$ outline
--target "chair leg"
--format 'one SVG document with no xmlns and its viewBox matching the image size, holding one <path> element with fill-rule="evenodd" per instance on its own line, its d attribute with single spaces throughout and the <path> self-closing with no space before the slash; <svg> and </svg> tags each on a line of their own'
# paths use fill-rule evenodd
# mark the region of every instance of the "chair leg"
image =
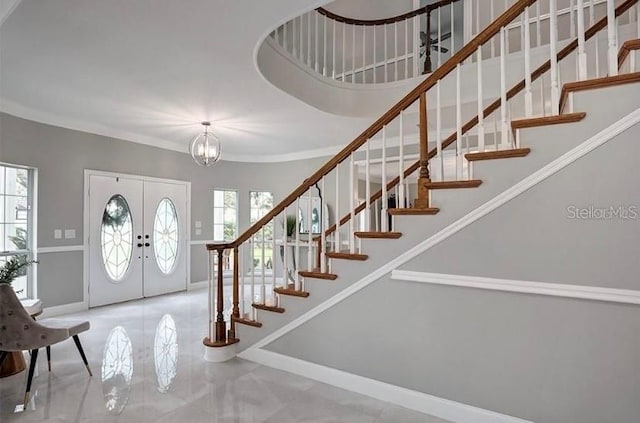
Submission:
<svg viewBox="0 0 640 423">
<path fill-rule="evenodd" d="M 23 406 L 26 409 L 29 400 L 29 396 L 31 388 L 35 367 L 37 363 L 38 351 L 40 350 L 36 349 L 31 351 L 31 355 L 30 364 L 27 383 Z"/>
<path fill-rule="evenodd" d="M 79 339 L 78 335 L 73 335 L 73 339 L 88 372 L 91 377 L 92 373 L 90 368 L 85 354 Z"/>
<path fill-rule="evenodd" d="M 46 353 L 47 357 L 48 371 L 51 372 L 51 348 L 50 346 L 46 346 Z"/>
</svg>

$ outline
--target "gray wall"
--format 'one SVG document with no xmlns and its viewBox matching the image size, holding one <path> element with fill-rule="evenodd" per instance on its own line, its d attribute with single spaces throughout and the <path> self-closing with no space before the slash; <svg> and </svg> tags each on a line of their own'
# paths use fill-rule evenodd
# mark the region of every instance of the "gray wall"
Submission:
<svg viewBox="0 0 640 423">
<path fill-rule="evenodd" d="M 448 399 L 542 423 L 636 423 L 640 412 L 640 306 L 432 285 L 389 280 L 389 274 L 266 347 L 269 350 Z M 638 206 L 640 201 L 640 174 L 636 161 L 640 154 L 640 126 L 634 127 L 402 267 L 414 270 L 612 287 L 640 290 L 640 217 L 632 220 L 569 220 L 567 206 Z"/>
<path fill-rule="evenodd" d="M 327 158 L 268 164 L 229 162 L 221 162 L 207 169 L 196 166 L 188 155 L 177 152 L 38 123 L 0 113 L 0 161 L 38 168 L 38 248 L 83 244 L 83 189 L 84 169 L 89 169 L 191 181 L 191 224 L 192 240 L 209 240 L 213 238 L 212 216 L 213 188 L 237 189 L 239 193 L 239 211 L 240 233 L 249 226 L 249 190 L 272 191 L 277 202 L 326 162 Z M 46 307 L 82 301 L 82 253 L 70 253 L 43 254 L 39 266 L 38 292 Z M 206 280 L 206 256 L 203 245 L 192 246 L 191 278 L 193 282 Z M 54 229 L 76 229 L 76 239 L 53 239 Z M 195 236 L 194 222 L 201 221 L 203 225 L 202 236 Z"/>
</svg>

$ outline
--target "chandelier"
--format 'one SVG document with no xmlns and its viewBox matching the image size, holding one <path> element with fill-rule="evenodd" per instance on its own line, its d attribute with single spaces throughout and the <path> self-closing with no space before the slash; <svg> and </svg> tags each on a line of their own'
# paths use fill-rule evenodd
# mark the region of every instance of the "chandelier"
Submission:
<svg viewBox="0 0 640 423">
<path fill-rule="evenodd" d="M 209 132 L 210 122 L 206 121 L 200 123 L 205 129 L 193 139 L 190 144 L 190 152 L 193 159 L 198 165 L 206 167 L 210 166 L 219 161 L 221 154 L 221 145 L 219 139 L 213 134 Z"/>
</svg>

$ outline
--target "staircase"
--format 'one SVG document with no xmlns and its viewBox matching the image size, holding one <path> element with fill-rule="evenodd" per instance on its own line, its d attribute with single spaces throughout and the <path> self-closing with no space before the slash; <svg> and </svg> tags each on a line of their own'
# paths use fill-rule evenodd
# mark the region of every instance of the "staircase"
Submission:
<svg viewBox="0 0 640 423">
<path fill-rule="evenodd" d="M 240 349 L 267 342 L 279 330 L 327 302 L 340 300 L 336 296 L 361 289 L 365 281 L 380 277 L 401 264 L 405 254 L 425 239 L 436 239 L 444 229 L 624 116 L 623 111 L 638 108 L 637 96 L 616 96 L 616 107 L 596 113 L 588 97 L 597 89 L 639 90 L 640 72 L 636 72 L 636 52 L 640 47 L 639 0 L 608 1 L 601 17 L 580 0 L 573 11 L 578 20 L 575 38 L 560 50 L 557 44 L 557 0 L 550 0 L 549 57 L 542 63 L 531 63 L 529 35 L 532 13 L 543 0 L 517 1 L 372 125 L 232 243 L 206 245 L 211 257 L 209 332 L 203 343 L 210 348 L 225 348 L 240 343 Z M 507 88 L 507 28 L 515 22 L 522 22 L 523 32 L 524 78 L 512 87 Z M 500 51 L 500 97 L 487 105 L 484 98 L 483 51 L 494 47 Z M 461 88 L 461 64 L 477 66 L 476 106 L 473 110 L 463 107 Z M 225 292 L 221 262 L 226 249 L 234 250 L 233 283 L 230 294 Z M 272 269 L 254 266 L 254 258 L 270 250 L 274 262 L 280 262 L 277 252 L 281 252 L 283 262 Z M 312 215 L 326 212 L 328 204 L 330 221 L 320 233 L 313 233 Z M 456 97 L 455 111 L 440 106 L 444 89 L 451 89 Z M 296 235 L 287 238 L 282 224 L 290 214 L 296 216 Z M 419 127 L 418 145 L 410 143 L 410 127 Z M 589 27 L 580 24 L 588 13 L 592 13 Z M 399 207 L 388 207 L 391 194 Z M 436 168 L 441 180 L 430 177 Z M 537 117 L 533 111 L 538 108 L 542 111 Z M 600 40 L 607 40 L 603 50 Z"/>
</svg>

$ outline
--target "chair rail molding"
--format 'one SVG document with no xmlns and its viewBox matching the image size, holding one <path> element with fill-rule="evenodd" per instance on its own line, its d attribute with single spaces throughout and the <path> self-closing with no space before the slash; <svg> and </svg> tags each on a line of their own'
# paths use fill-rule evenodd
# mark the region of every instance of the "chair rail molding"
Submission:
<svg viewBox="0 0 640 423">
<path fill-rule="evenodd" d="M 552 283 L 502 279 L 474 276 L 443 274 L 402 270 L 394 270 L 391 275 L 391 279 L 399 281 L 462 287 L 477 289 L 519 293 L 588 300 L 640 305 L 640 291 L 590 286 Z"/>
</svg>

